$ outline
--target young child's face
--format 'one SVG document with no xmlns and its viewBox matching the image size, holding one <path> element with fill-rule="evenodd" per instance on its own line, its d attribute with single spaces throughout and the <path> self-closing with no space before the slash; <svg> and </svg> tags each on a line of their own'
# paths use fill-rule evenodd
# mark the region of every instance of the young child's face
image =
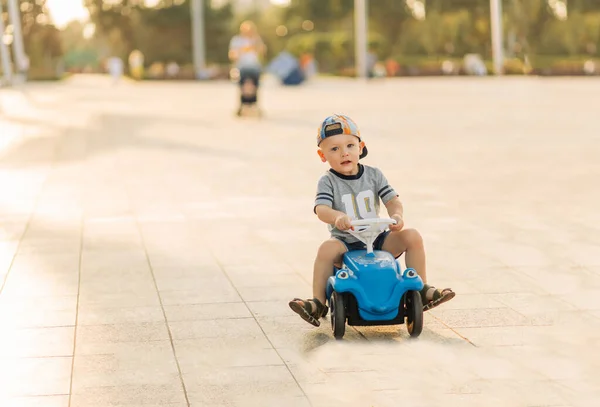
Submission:
<svg viewBox="0 0 600 407">
<path fill-rule="evenodd" d="M 362 152 L 365 143 L 359 141 L 358 137 L 352 135 L 340 134 L 325 138 L 320 144 L 318 153 L 323 162 L 329 162 L 331 168 L 339 173 L 346 175 L 356 175 L 358 172 L 358 167 L 359 157 Z"/>
</svg>

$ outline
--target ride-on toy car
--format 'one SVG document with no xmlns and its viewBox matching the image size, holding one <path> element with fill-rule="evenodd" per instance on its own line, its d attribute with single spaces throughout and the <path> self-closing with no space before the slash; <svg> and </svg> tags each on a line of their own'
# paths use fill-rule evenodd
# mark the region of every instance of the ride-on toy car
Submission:
<svg viewBox="0 0 600 407">
<path fill-rule="evenodd" d="M 423 307 L 420 291 L 425 285 L 414 269 L 408 267 L 402 272 L 400 263 L 388 252 L 380 250 L 373 250 L 373 243 L 376 238 L 388 225 L 397 223 L 394 219 L 384 218 L 374 218 L 351 221 L 355 229 L 348 231 L 366 244 L 366 250 L 349 251 L 344 254 L 342 267 L 335 270 L 335 274 L 328 279 L 327 292 L 333 333 L 336 339 L 341 339 L 345 332 L 345 324 L 356 326 L 393 325 L 406 323 L 410 337 L 419 337 L 423 327 Z"/>
</svg>

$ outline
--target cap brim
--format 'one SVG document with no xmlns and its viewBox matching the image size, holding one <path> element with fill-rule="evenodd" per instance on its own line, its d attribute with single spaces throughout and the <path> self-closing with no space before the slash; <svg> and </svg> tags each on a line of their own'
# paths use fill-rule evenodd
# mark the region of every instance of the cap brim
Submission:
<svg viewBox="0 0 600 407">
<path fill-rule="evenodd" d="M 363 150 L 360 156 L 359 155 L 359 159 L 361 159 L 367 156 L 368 152 L 366 145 L 365 147 L 364 145 Z"/>
</svg>

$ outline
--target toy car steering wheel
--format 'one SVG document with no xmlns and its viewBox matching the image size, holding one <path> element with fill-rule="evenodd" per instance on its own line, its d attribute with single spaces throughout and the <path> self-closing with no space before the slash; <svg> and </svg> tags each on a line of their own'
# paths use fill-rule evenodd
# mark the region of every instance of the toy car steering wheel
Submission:
<svg viewBox="0 0 600 407">
<path fill-rule="evenodd" d="M 366 219 L 355 220 L 351 221 L 351 225 L 355 227 L 355 230 L 349 230 L 347 231 L 366 244 L 367 255 L 373 256 L 373 244 L 378 235 L 389 225 L 398 223 L 395 219 L 387 218 L 368 218 Z"/>
</svg>

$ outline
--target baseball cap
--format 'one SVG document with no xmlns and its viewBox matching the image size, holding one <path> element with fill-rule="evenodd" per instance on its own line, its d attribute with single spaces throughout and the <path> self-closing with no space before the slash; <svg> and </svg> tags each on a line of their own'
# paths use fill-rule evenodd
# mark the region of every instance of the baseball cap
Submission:
<svg viewBox="0 0 600 407">
<path fill-rule="evenodd" d="M 324 139 L 328 137 L 340 134 L 344 134 L 353 135 L 359 138 L 359 141 L 363 141 L 357 126 L 355 122 L 346 115 L 334 114 L 335 115 L 328 116 L 320 125 L 317 136 L 317 145 L 319 146 Z M 362 153 L 359 158 L 364 158 L 368 153 L 366 146 L 365 146 Z"/>
</svg>

